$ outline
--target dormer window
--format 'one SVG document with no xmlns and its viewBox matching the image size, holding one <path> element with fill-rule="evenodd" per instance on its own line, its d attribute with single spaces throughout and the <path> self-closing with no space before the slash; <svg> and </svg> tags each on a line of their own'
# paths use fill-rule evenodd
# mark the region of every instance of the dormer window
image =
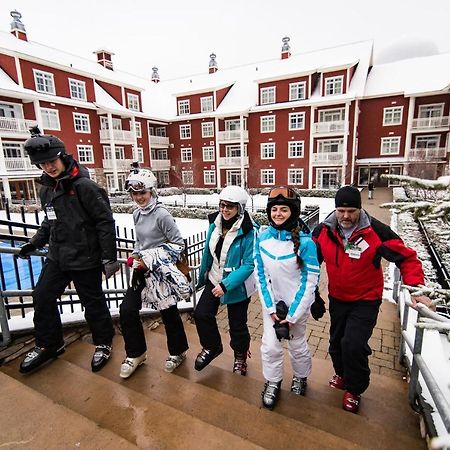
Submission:
<svg viewBox="0 0 450 450">
<path fill-rule="evenodd" d="M 335 77 L 325 78 L 325 96 L 335 95 L 342 94 L 343 92 L 343 76 L 339 76 Z"/>
<path fill-rule="evenodd" d="M 305 99 L 305 89 L 306 83 L 304 82 L 299 82 L 295 83 L 290 83 L 289 86 L 289 99 L 290 101 L 301 100 Z"/>
<path fill-rule="evenodd" d="M 139 96 L 135 94 L 129 93 L 127 93 L 127 101 L 128 109 L 135 111 L 139 111 Z"/>
<path fill-rule="evenodd" d="M 83 81 L 73 79 L 69 79 L 70 94 L 72 99 L 78 99 L 76 100 L 86 101 L 86 93 L 85 82 Z"/>
<path fill-rule="evenodd" d="M 276 99 L 275 92 L 276 89 L 274 85 L 273 87 L 261 88 L 260 91 L 260 104 L 262 105 L 275 103 Z"/>
<path fill-rule="evenodd" d="M 212 112 L 213 110 L 213 97 L 211 96 L 207 96 L 209 97 L 201 97 L 200 102 L 201 100 L 201 112 L 203 113 L 208 112 Z"/>
<path fill-rule="evenodd" d="M 36 91 L 39 92 L 48 94 L 55 95 L 55 91 L 54 78 L 53 74 L 51 73 L 40 71 L 33 69 L 34 74 Z"/>
<path fill-rule="evenodd" d="M 178 111 L 179 115 L 183 115 L 190 114 L 190 102 L 187 98 L 187 100 L 179 100 L 178 103 Z"/>
</svg>

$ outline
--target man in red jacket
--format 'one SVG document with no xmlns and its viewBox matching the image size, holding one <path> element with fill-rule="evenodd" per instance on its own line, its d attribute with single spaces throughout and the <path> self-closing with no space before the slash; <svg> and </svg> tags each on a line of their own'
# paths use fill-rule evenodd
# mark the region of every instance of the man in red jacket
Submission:
<svg viewBox="0 0 450 450">
<path fill-rule="evenodd" d="M 335 198 L 336 209 L 313 231 L 313 238 L 317 246 L 319 263 L 325 262 L 328 277 L 329 309 L 331 319 L 329 352 L 335 369 L 335 374 L 329 382 L 331 387 L 344 390 L 343 407 L 347 411 L 358 413 L 361 395 L 369 385 L 370 372 L 368 358 L 371 352 L 368 342 L 375 326 L 382 297 L 384 281 L 381 259 L 385 258 L 399 267 L 404 283 L 413 286 L 424 284 L 424 276 L 421 263 L 418 259 L 415 251 L 405 245 L 398 235 L 392 231 L 390 227 L 370 216 L 361 206 L 361 196 L 359 190 L 352 186 L 344 186 L 337 191 Z M 430 306 L 430 299 L 424 295 L 413 299 Z"/>
</svg>

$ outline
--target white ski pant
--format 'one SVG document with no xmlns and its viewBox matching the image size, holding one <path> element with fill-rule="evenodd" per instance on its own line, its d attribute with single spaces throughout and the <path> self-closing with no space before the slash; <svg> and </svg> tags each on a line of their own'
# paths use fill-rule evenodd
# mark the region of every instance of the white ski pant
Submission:
<svg viewBox="0 0 450 450">
<path fill-rule="evenodd" d="M 264 330 L 262 339 L 261 352 L 263 375 L 267 381 L 280 382 L 283 378 L 283 372 L 284 350 L 283 345 L 284 341 L 280 342 L 277 338 L 273 327 L 274 323 L 271 317 L 267 312 L 263 310 L 263 322 Z M 308 316 L 306 315 L 298 320 L 290 329 L 291 339 L 287 341 L 288 345 L 288 352 L 294 376 L 302 378 L 310 376 L 312 365 L 311 356 L 307 342 L 306 333 L 306 325 Z"/>
</svg>

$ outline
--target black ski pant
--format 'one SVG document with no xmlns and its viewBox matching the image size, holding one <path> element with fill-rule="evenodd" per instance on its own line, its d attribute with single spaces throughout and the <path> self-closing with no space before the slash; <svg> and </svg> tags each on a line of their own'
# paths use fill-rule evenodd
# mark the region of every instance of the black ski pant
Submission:
<svg viewBox="0 0 450 450">
<path fill-rule="evenodd" d="M 201 296 L 194 312 L 195 323 L 202 347 L 209 350 L 217 350 L 222 344 L 220 335 L 217 324 L 216 317 L 220 303 L 220 298 L 215 297 L 211 292 L 214 287 L 212 283 L 208 281 Z M 227 304 L 227 308 L 230 334 L 230 345 L 235 353 L 247 353 L 250 345 L 250 335 L 247 324 L 247 313 L 250 297 L 243 301 L 235 303 Z"/>
<path fill-rule="evenodd" d="M 57 263 L 51 260 L 47 259 L 43 267 L 36 286 L 33 292 L 35 337 L 37 346 L 52 349 L 58 349 L 63 343 L 63 335 L 60 315 L 57 305 L 57 300 L 63 293 L 68 285 L 72 280 L 85 312 L 85 318 L 92 333 L 94 345 L 110 345 L 114 334 L 114 330 L 111 317 L 102 288 L 102 266 L 86 270 L 62 271 Z"/>
<path fill-rule="evenodd" d="M 351 302 L 340 301 L 329 296 L 329 310 L 331 322 L 330 327 L 330 340 L 329 351 L 336 374 L 343 377 L 346 390 L 356 395 L 363 393 L 368 388 L 370 381 L 369 356 L 372 352 L 368 343 L 376 323 L 381 300 L 366 301 L 362 300 Z"/>
<path fill-rule="evenodd" d="M 143 354 L 147 349 L 145 335 L 139 312 L 142 307 L 141 293 L 145 286 L 145 280 L 143 276 L 139 274 L 133 278 L 132 284 L 126 293 L 123 301 L 120 306 L 120 325 L 125 344 L 126 355 L 131 358 L 135 358 Z M 189 347 L 182 320 L 176 304 L 166 309 L 160 310 L 162 320 L 165 327 L 168 351 L 171 356 L 179 355 L 186 351 Z"/>
</svg>

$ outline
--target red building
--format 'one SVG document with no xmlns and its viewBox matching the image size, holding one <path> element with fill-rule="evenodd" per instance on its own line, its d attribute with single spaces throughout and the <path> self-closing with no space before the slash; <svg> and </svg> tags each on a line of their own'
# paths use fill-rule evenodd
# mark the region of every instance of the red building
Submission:
<svg viewBox="0 0 450 450">
<path fill-rule="evenodd" d="M 112 192 L 122 190 L 132 161 L 137 160 L 144 166 L 152 168 L 162 186 L 222 187 L 227 184 L 241 184 L 250 187 L 269 187 L 273 185 L 290 185 L 302 188 L 333 188 L 346 182 L 365 186 L 370 179 L 379 185 L 388 183 L 380 176 L 385 173 L 401 173 L 431 178 L 448 173 L 450 88 L 450 54 L 403 60 L 387 64 L 372 65 L 373 42 L 367 41 L 301 54 L 291 54 L 289 38 L 285 38 L 278 59 L 230 69 L 219 69 L 215 54 L 211 54 L 208 70 L 203 75 L 168 81 L 160 80 L 156 66 L 148 80 L 117 71 L 113 64 L 113 53 L 105 49 L 96 50 L 97 61 L 89 60 L 27 41 L 27 34 L 19 13 L 12 12 L 11 33 L 0 32 L 0 147 L 1 194 L 3 198 L 27 199 L 36 197 L 35 180 L 42 172 L 30 164 L 22 148 L 30 126 L 37 124 L 45 133 L 59 136 L 73 155 L 89 169 L 93 178 Z"/>
</svg>

